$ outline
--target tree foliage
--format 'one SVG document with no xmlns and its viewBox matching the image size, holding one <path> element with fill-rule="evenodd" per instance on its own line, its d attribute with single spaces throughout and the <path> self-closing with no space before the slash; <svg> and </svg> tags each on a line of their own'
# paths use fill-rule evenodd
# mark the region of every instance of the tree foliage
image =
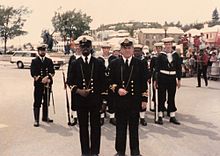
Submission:
<svg viewBox="0 0 220 156">
<path fill-rule="evenodd" d="M 215 8 L 212 14 L 212 18 L 213 22 L 217 22 L 219 19 L 219 14 L 217 8 Z"/>
<path fill-rule="evenodd" d="M 23 29 L 24 24 L 26 21 L 26 20 L 25 16 L 31 13 L 31 11 L 27 8 L 23 6 L 22 6 L 18 8 L 10 7 L 6 7 L 2 5 L 0 5 L 0 36 L 3 41 L 4 39 L 4 51 L 6 54 L 7 41 L 16 37 L 19 36 L 27 34 L 28 33 L 24 30 Z"/>
<path fill-rule="evenodd" d="M 55 12 L 55 13 L 54 17 L 52 19 L 52 23 L 55 29 L 55 31 L 59 31 L 63 36 L 63 37 L 72 38 L 76 39 L 77 38 L 83 34 L 86 31 L 90 30 L 90 26 L 89 25 L 92 21 L 91 16 L 87 16 L 86 14 L 81 12 L 82 11 L 76 11 L 74 8 L 74 10 L 63 12 L 65 13 Z"/>
</svg>

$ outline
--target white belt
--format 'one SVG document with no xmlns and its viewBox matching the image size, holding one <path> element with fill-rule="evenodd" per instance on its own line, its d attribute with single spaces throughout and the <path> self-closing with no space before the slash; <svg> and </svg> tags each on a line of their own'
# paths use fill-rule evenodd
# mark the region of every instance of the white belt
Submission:
<svg viewBox="0 0 220 156">
<path fill-rule="evenodd" d="M 170 71 L 164 70 L 160 70 L 160 74 L 161 73 L 169 75 L 175 75 L 176 73 L 176 71 Z"/>
</svg>

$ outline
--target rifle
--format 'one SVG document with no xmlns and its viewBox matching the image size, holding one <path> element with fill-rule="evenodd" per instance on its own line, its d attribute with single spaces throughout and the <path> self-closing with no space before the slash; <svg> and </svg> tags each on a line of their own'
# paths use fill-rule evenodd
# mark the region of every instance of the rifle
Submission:
<svg viewBox="0 0 220 156">
<path fill-rule="evenodd" d="M 153 81 L 152 83 L 152 77 L 151 80 L 148 84 L 148 101 L 150 110 L 154 110 L 154 108 L 155 110 L 154 105 L 152 105 L 152 85 Z"/>
<path fill-rule="evenodd" d="M 50 85 L 51 81 L 50 83 L 47 83 L 46 87 L 47 91 L 46 89 L 47 95 L 47 106 L 49 109 L 50 101 L 50 92 L 52 95 L 52 100 L 54 115 L 55 113 L 55 106 L 53 93 L 52 89 L 52 85 Z M 48 68 L 46 68 L 46 71 L 48 77 L 49 75 Z M 49 110 L 48 113 L 49 115 Z"/>
<path fill-rule="evenodd" d="M 159 103 L 158 96 L 158 88 L 156 88 L 155 93 L 156 93 L 155 96 L 155 103 L 156 101 L 155 108 L 156 106 L 155 111 L 155 123 L 158 123 L 158 101 Z"/>
<path fill-rule="evenodd" d="M 54 113 L 55 115 L 55 105 L 53 92 L 52 87 L 51 88 L 52 101 Z"/>
<path fill-rule="evenodd" d="M 64 70 L 62 69 L 63 80 L 65 93 L 66 95 L 66 101 L 67 113 L 68 121 L 68 125 L 71 125 L 70 116 L 70 114 L 69 101 L 67 89 L 67 86 L 65 76 Z"/>
<path fill-rule="evenodd" d="M 48 116 L 49 118 L 49 111 L 50 97 L 50 87 L 48 82 L 46 86 L 46 90 L 47 96 L 46 94 L 47 100 L 47 112 L 48 110 L 47 114 L 48 112 Z M 47 118 L 47 123 L 48 121 L 48 120 Z"/>
</svg>

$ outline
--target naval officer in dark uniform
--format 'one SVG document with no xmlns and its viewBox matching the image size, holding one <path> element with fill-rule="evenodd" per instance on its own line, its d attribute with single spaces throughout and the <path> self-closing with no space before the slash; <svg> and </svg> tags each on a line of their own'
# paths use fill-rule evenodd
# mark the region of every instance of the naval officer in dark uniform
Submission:
<svg viewBox="0 0 220 156">
<path fill-rule="evenodd" d="M 81 151 L 83 156 L 98 156 L 100 149 L 101 132 L 100 117 L 100 113 L 102 101 L 101 93 L 106 90 L 105 75 L 105 68 L 103 63 L 99 60 L 91 55 L 92 49 L 92 42 L 93 38 L 86 35 L 82 35 L 79 39 L 80 48 L 82 53 L 82 56 L 71 64 L 70 71 L 66 82 L 70 85 L 71 91 L 75 94 L 75 98 L 77 114 L 79 123 L 79 130 L 81 147 Z M 89 130 L 91 131 L 89 135 Z M 89 127 L 90 124 L 90 128 Z"/>
<path fill-rule="evenodd" d="M 55 72 L 53 63 L 51 59 L 45 56 L 46 55 L 46 51 L 47 45 L 43 44 L 41 44 L 41 45 L 37 47 L 39 56 L 32 60 L 31 67 L 31 75 L 34 79 L 34 117 L 35 121 L 34 126 L 37 127 L 39 126 L 39 122 L 40 110 L 41 104 L 43 104 L 42 114 L 42 121 L 47 122 L 53 122 L 53 120 L 49 119 L 48 114 L 48 109 L 50 97 L 50 94 L 53 81 L 52 77 L 54 76 Z M 43 103 L 42 102 L 43 99 Z"/>
<path fill-rule="evenodd" d="M 124 38 L 121 42 L 121 49 L 122 57 L 116 59 L 111 62 L 109 67 L 110 69 L 110 82 L 111 86 L 110 86 L 114 93 L 115 97 L 115 105 L 116 127 L 116 135 L 115 148 L 117 152 L 116 156 L 124 156 L 126 151 L 126 146 L 127 128 L 129 125 L 129 135 L 130 147 L 131 155 L 140 156 L 139 143 L 139 136 L 138 132 L 139 120 L 139 115 L 141 104 L 143 108 L 146 108 L 147 100 L 147 73 L 146 68 L 143 62 L 137 58 L 133 57 L 134 48 L 133 47 L 133 40 L 130 38 Z"/>
<path fill-rule="evenodd" d="M 175 118 L 175 113 L 177 109 L 175 104 L 175 100 L 176 88 L 180 88 L 181 82 L 181 60 L 179 54 L 172 50 L 173 38 L 171 37 L 167 37 L 169 38 L 165 38 L 162 40 L 164 43 L 164 51 L 160 52 L 160 54 L 158 55 L 155 69 L 156 79 L 154 82 L 154 87 L 159 89 L 158 90 L 158 111 L 159 113 L 158 124 L 163 124 L 163 112 L 165 111 L 164 104 L 166 101 L 166 96 L 168 93 L 168 97 L 167 101 L 168 105 L 167 111 L 170 112 L 170 122 L 178 125 L 181 123 Z"/>
</svg>

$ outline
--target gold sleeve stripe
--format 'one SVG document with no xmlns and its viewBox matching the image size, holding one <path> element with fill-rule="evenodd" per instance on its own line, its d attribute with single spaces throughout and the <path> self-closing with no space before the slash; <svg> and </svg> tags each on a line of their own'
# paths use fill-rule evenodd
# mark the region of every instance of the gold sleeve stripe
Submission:
<svg viewBox="0 0 220 156">
<path fill-rule="evenodd" d="M 115 89 L 117 86 L 117 84 L 112 84 L 111 86 L 110 84 L 110 88 L 115 94 Z"/>
<path fill-rule="evenodd" d="M 72 91 L 76 86 L 77 88 L 77 85 L 72 85 L 74 86 L 70 86 L 70 90 Z"/>
<path fill-rule="evenodd" d="M 143 97 L 148 97 L 148 91 L 144 92 L 142 94 Z"/>
</svg>

